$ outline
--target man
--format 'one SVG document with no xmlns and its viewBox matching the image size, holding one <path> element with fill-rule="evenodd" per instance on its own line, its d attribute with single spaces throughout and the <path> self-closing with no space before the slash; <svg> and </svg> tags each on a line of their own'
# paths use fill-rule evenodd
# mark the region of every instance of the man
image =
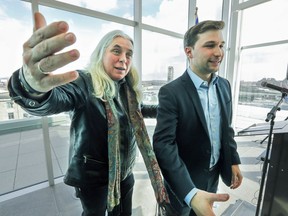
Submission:
<svg viewBox="0 0 288 216">
<path fill-rule="evenodd" d="M 216 75 L 224 55 L 224 43 L 222 33 L 224 22 L 220 21 L 203 21 L 189 29 L 186 33 L 184 39 L 184 49 L 189 62 L 189 66 L 182 76 L 162 87 L 159 92 L 159 103 L 156 128 L 153 138 L 153 146 L 169 192 L 169 197 L 173 206 L 182 215 L 199 215 L 207 216 L 214 215 L 212 207 L 214 201 L 225 201 L 229 198 L 229 194 L 216 194 L 220 174 L 224 183 L 232 189 L 239 187 L 243 179 L 238 165 L 240 161 L 234 136 L 234 131 L 231 126 L 232 112 L 231 86 L 227 80 Z"/>
</svg>

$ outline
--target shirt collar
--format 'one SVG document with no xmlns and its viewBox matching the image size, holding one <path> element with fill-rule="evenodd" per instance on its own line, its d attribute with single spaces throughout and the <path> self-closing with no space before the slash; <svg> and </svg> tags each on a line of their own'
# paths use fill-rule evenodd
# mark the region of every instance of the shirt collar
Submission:
<svg viewBox="0 0 288 216">
<path fill-rule="evenodd" d="M 200 87 L 205 81 L 202 79 L 192 71 L 190 67 L 189 66 L 187 70 L 190 77 L 196 88 L 197 89 L 201 88 Z M 213 73 L 212 76 L 212 84 L 215 85 L 218 81 L 219 78 L 217 74 Z"/>
</svg>

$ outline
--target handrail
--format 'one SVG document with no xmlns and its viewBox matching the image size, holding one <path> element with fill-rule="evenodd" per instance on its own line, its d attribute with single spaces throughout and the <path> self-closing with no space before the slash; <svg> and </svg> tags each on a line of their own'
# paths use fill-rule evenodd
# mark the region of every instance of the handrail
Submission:
<svg viewBox="0 0 288 216">
<path fill-rule="evenodd" d="M 42 128 L 42 117 L 38 117 L 34 116 L 30 118 L 18 119 L 12 120 L 0 121 L 0 135 L 16 132 L 29 130 L 38 129 Z M 68 115 L 57 115 L 53 116 L 49 116 L 48 118 L 48 122 L 49 126 L 54 126 L 70 121 Z"/>
</svg>

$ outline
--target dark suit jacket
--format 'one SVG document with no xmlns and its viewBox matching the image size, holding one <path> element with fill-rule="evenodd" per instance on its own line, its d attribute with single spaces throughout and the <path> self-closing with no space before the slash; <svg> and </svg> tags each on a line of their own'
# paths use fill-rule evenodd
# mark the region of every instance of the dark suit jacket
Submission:
<svg viewBox="0 0 288 216">
<path fill-rule="evenodd" d="M 204 114 L 197 91 L 186 70 L 182 76 L 162 87 L 159 92 L 159 102 L 157 118 L 157 123 L 153 139 L 153 147 L 165 180 L 178 198 L 183 201 L 185 197 L 190 191 L 194 187 L 205 190 L 208 179 L 208 171 L 210 162 L 211 146 Z M 236 150 L 237 148 L 234 138 L 234 131 L 231 126 L 232 112 L 231 88 L 228 80 L 219 77 L 217 85 L 217 92 L 221 106 L 222 131 L 220 161 L 219 160 L 221 176 L 225 184 L 230 186 L 232 174 L 231 165 L 240 164 L 239 156 Z"/>
</svg>

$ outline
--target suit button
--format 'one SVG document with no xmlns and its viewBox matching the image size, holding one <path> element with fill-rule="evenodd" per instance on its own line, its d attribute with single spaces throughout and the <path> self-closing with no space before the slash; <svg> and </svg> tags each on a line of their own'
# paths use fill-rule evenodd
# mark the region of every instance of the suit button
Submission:
<svg viewBox="0 0 288 216">
<path fill-rule="evenodd" d="M 34 107 L 36 103 L 34 102 L 36 101 L 31 101 L 33 100 L 29 101 L 28 105 L 29 103 L 29 106 Z"/>
</svg>

